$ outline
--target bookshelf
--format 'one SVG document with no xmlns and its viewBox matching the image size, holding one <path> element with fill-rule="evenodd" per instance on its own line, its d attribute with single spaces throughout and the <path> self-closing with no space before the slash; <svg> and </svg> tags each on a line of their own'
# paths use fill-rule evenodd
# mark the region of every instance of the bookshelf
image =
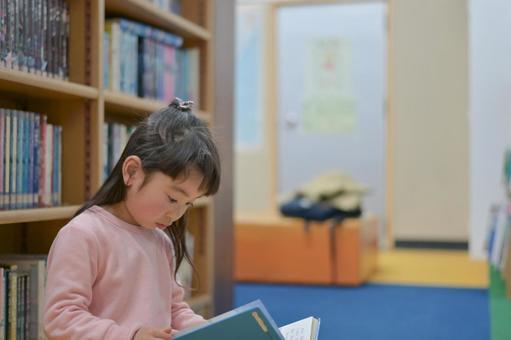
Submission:
<svg viewBox="0 0 511 340">
<path fill-rule="evenodd" d="M 138 97 L 104 88 L 103 81 L 103 50 L 103 35 L 106 19 L 112 17 L 126 18 L 184 37 L 184 48 L 195 47 L 200 50 L 200 106 L 195 108 L 197 113 L 212 126 L 219 123 L 219 119 L 214 117 L 214 102 L 212 48 L 212 7 L 216 3 L 205 0 L 183 0 L 182 14 L 178 15 L 161 9 L 148 0 L 64 0 L 69 9 L 69 31 L 68 56 L 69 74 L 66 80 L 55 77 L 22 71 L 0 66 L 0 108 L 15 110 L 31 111 L 47 115 L 49 123 L 62 126 L 62 206 L 0 211 L 0 254 L 11 253 L 47 253 L 55 235 L 87 198 L 91 196 L 101 185 L 103 164 L 103 123 L 108 122 L 135 123 L 147 114 L 169 104 L 162 101 Z M 190 212 L 189 220 L 190 230 L 195 239 L 194 252 L 194 262 L 201 281 L 194 282 L 195 289 L 188 300 L 193 309 L 207 317 L 214 312 L 214 277 L 212 268 L 214 264 L 215 210 L 216 198 L 199 199 Z"/>
</svg>

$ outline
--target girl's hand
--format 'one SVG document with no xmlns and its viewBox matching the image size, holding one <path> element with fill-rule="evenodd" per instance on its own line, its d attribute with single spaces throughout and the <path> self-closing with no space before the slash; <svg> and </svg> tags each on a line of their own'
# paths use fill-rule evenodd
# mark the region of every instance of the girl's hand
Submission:
<svg viewBox="0 0 511 340">
<path fill-rule="evenodd" d="M 152 328 L 142 327 L 135 334 L 132 340 L 148 340 L 163 339 L 167 339 L 165 340 L 171 339 L 171 328 L 159 329 Z"/>
</svg>

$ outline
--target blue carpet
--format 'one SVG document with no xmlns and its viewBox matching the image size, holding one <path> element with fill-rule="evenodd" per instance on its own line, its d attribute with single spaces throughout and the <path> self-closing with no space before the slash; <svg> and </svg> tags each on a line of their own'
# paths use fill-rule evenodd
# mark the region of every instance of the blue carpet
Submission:
<svg viewBox="0 0 511 340">
<path fill-rule="evenodd" d="M 485 340 L 490 338 L 488 295 L 486 289 L 443 288 L 370 284 L 357 288 L 323 286 L 269 285 L 244 283 L 235 285 L 235 305 L 239 306 L 260 298 L 279 326 L 310 316 L 321 317 L 320 340 L 364 340 L 368 339 L 389 340 L 430 339 L 441 340 Z"/>
</svg>

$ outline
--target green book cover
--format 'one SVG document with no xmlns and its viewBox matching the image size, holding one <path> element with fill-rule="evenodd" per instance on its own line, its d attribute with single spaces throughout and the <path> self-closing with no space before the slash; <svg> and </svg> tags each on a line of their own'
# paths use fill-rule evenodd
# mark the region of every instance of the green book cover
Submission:
<svg viewBox="0 0 511 340">
<path fill-rule="evenodd" d="M 191 329 L 179 333 L 172 339 L 181 340 L 196 340 L 211 339 L 234 340 L 285 340 L 280 332 L 276 324 L 260 300 L 257 300 L 250 303 L 210 319 L 206 323 Z"/>
</svg>

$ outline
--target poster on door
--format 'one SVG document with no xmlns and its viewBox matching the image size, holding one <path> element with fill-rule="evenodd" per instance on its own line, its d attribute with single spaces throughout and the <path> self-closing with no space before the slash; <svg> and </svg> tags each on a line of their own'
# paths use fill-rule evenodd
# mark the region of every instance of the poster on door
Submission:
<svg viewBox="0 0 511 340">
<path fill-rule="evenodd" d="M 328 133 L 349 132 L 354 130 L 356 123 L 356 105 L 352 90 L 352 86 L 350 74 L 351 68 L 351 49 L 350 42 L 339 37 L 321 37 L 309 40 L 306 44 L 306 53 L 304 73 L 304 95 L 302 104 L 301 123 L 302 131 L 306 133 Z"/>
</svg>

